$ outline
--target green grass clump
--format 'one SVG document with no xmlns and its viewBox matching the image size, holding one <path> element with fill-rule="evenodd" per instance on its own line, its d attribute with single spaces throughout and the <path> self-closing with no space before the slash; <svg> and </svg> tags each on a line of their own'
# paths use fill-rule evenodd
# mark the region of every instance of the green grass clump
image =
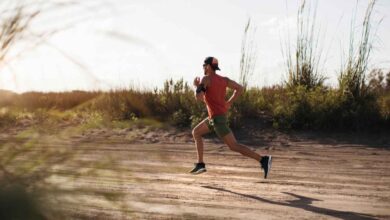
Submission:
<svg viewBox="0 0 390 220">
<path fill-rule="evenodd" d="M 362 130 L 379 129 L 383 127 L 387 117 L 380 114 L 380 107 L 374 95 L 361 100 L 357 99 L 353 100 L 346 96 L 338 90 L 324 87 L 318 87 L 314 89 L 308 90 L 305 87 L 299 86 L 286 89 L 284 97 L 275 101 L 273 108 L 274 126 L 279 128 L 294 129 L 336 130 L 344 130 L 348 131 L 355 130 Z"/>
</svg>

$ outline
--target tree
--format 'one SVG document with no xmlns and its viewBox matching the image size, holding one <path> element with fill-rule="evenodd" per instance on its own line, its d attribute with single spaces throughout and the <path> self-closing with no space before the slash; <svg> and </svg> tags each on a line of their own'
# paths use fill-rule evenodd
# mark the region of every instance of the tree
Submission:
<svg viewBox="0 0 390 220">
<path fill-rule="evenodd" d="M 368 75 L 367 80 L 368 78 L 368 88 L 373 92 L 376 94 L 380 94 L 383 93 L 386 87 L 386 84 L 384 74 L 382 70 L 380 69 L 373 69 Z"/>
</svg>

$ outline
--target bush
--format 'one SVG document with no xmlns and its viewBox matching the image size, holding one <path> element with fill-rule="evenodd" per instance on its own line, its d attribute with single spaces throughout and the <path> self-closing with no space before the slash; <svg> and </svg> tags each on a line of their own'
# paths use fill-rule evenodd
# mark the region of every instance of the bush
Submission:
<svg viewBox="0 0 390 220">
<path fill-rule="evenodd" d="M 161 91 L 155 90 L 153 102 L 150 106 L 154 106 L 154 114 L 160 116 L 159 118 L 166 122 L 167 119 L 171 119 L 173 124 L 182 127 L 193 127 L 207 116 L 205 109 L 204 103 L 200 102 L 195 99 L 193 89 L 189 87 L 188 83 L 181 79 L 175 82 L 171 79 L 172 80 L 168 80 L 164 83 L 164 87 Z"/>
<path fill-rule="evenodd" d="M 185 127 L 192 123 L 191 122 L 190 116 L 181 109 L 179 109 L 179 110 L 173 113 L 172 116 L 172 124 L 181 127 Z"/>
<path fill-rule="evenodd" d="M 365 96 L 355 97 L 341 90 L 319 86 L 311 88 L 301 85 L 296 87 L 286 86 L 288 87 L 277 86 L 265 88 L 250 88 L 234 103 L 228 113 L 229 125 L 235 128 L 240 128 L 245 120 L 250 118 L 250 121 L 263 120 L 264 116 L 268 118 L 273 118 L 274 127 L 285 129 L 305 129 L 328 130 L 336 129 L 359 130 L 374 130 L 389 126 L 390 116 L 390 92 L 383 84 L 381 92 L 366 93 Z M 0 109 L 0 126 L 13 125 L 17 120 L 27 119 L 36 123 L 43 123 L 47 125 L 55 125 L 62 121 L 76 121 L 84 124 L 88 127 L 99 127 L 108 125 L 113 121 L 134 121 L 147 118 L 172 124 L 179 127 L 194 127 L 208 116 L 204 103 L 195 100 L 193 90 L 182 80 L 175 81 L 167 80 L 162 89 L 156 89 L 152 91 L 138 91 L 133 89 L 104 92 L 93 92 L 89 95 L 84 93 L 84 97 L 96 97 L 91 99 L 75 97 L 76 100 L 67 100 L 75 107 L 70 110 L 61 110 L 54 104 L 41 103 L 37 106 L 47 106 L 29 110 L 26 106 L 36 106 L 21 102 L 12 103 L 13 108 L 5 107 Z M 52 94 L 47 99 L 47 103 L 54 103 L 53 99 L 57 99 L 60 95 L 71 96 L 66 93 Z M 15 100 L 26 100 L 26 94 L 16 95 Z M 27 95 L 34 100 L 43 95 L 35 92 L 35 96 Z M 228 90 L 227 98 L 231 95 L 232 91 Z M 58 102 L 58 106 L 65 106 Z"/>
<path fill-rule="evenodd" d="M 380 113 L 379 106 L 375 96 L 367 96 L 361 99 L 354 99 L 335 89 L 330 89 L 323 87 L 318 87 L 314 89 L 308 90 L 305 87 L 299 86 L 298 87 L 286 89 L 286 98 L 277 100 L 273 106 L 274 126 L 278 128 L 293 129 L 312 129 L 321 130 L 341 129 L 352 130 L 366 130 L 378 128 L 382 126 L 384 121 Z"/>
<path fill-rule="evenodd" d="M 8 108 L 0 108 L 0 127 L 6 126 L 14 124 L 17 120 L 17 115 L 10 112 Z"/>
</svg>

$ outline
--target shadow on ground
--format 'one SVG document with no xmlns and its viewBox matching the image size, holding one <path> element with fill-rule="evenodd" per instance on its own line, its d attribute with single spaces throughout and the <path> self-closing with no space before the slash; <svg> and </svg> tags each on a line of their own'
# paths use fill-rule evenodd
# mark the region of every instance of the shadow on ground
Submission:
<svg viewBox="0 0 390 220">
<path fill-rule="evenodd" d="M 373 220 L 378 219 L 374 216 L 366 214 L 347 211 L 342 211 L 324 208 L 317 207 L 312 205 L 312 201 L 322 201 L 317 199 L 302 196 L 292 193 L 286 192 L 282 192 L 288 195 L 295 197 L 296 199 L 283 202 L 278 202 L 252 195 L 236 192 L 222 188 L 218 187 L 208 186 L 201 186 L 204 188 L 225 192 L 241 196 L 263 202 L 271 204 L 285 206 L 289 207 L 298 208 L 318 214 L 320 214 L 338 218 L 346 220 Z"/>
</svg>

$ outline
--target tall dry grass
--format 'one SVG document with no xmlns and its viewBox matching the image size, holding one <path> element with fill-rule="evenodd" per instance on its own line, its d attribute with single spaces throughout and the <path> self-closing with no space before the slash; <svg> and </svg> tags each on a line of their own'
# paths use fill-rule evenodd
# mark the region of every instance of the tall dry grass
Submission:
<svg viewBox="0 0 390 220">
<path fill-rule="evenodd" d="M 14 93 L 11 98 L 4 102 L 0 102 L 0 109 L 11 109 L 15 111 L 22 111 L 33 112 L 39 110 L 47 111 L 51 110 L 81 112 L 83 113 L 90 112 L 99 112 L 109 120 L 135 120 L 139 118 L 150 118 L 168 122 L 180 126 L 188 126 L 195 124 L 207 116 L 205 108 L 202 103 L 197 102 L 194 97 L 194 92 L 187 82 L 182 79 L 177 81 L 170 80 L 165 81 L 163 88 L 153 90 L 123 89 L 113 90 L 105 92 L 101 91 L 91 92 L 82 91 L 64 92 L 55 93 L 29 92 L 18 95 Z M 3 114 L 3 119 L 12 112 L 8 110 L 8 114 Z"/>
<path fill-rule="evenodd" d="M 248 85 L 248 82 L 250 78 L 254 74 L 256 66 L 257 60 L 257 46 L 255 42 L 256 38 L 256 26 L 254 26 L 253 21 L 249 18 L 245 26 L 241 45 L 241 51 L 240 68 L 239 81 L 244 88 L 246 89 Z"/>
<path fill-rule="evenodd" d="M 352 98 L 358 99 L 369 95 L 365 80 L 366 78 L 366 73 L 369 60 L 372 49 L 372 14 L 377 0 L 371 0 L 368 5 L 365 14 L 362 24 L 362 29 L 360 34 L 360 38 L 356 46 L 355 41 L 355 18 L 352 19 L 351 25 L 349 45 L 349 52 L 346 64 L 344 64 L 339 76 L 339 87 L 343 94 L 350 96 Z"/>
<path fill-rule="evenodd" d="M 26 33 L 30 25 L 34 18 L 36 18 L 40 11 L 39 9 L 29 10 L 20 5 L 16 5 L 11 10 L 9 7 L 5 7 L 0 13 L 1 14 L 0 21 L 0 64 L 6 62 L 7 56 L 16 43 L 26 37 Z M 6 1 L 1 3 L 6 6 L 13 5 L 10 1 Z"/>
<path fill-rule="evenodd" d="M 56 53 L 72 63 L 91 79 L 96 84 L 101 83 L 88 69 L 85 65 L 63 50 L 57 45 L 52 44 L 49 40 L 53 35 L 64 31 L 89 20 L 99 18 L 100 12 L 99 8 L 107 9 L 105 0 L 85 1 L 41 1 L 19 0 L 2 0 L 0 3 L 0 75 L 5 68 L 11 73 L 16 83 L 18 77 L 13 67 L 18 65 L 18 61 L 22 56 L 27 55 L 27 52 L 32 51 L 38 47 L 44 45 L 49 48 L 53 49 Z M 77 11 L 79 12 L 69 17 L 69 11 Z"/>
<path fill-rule="evenodd" d="M 152 91 L 141 91 L 134 89 L 126 89 L 103 92 L 85 92 L 77 91 L 62 93 L 37 93 L 14 94 L 13 99 L 0 105 L 0 127 L 12 126 L 19 120 L 31 120 L 37 123 L 46 123 L 55 124 L 75 120 L 75 123 L 89 123 L 96 124 L 115 121 L 135 122 L 141 119 L 152 119 L 180 127 L 192 127 L 208 116 L 204 104 L 196 101 L 192 90 L 184 80 L 177 81 L 167 80 L 163 88 Z M 244 121 L 251 121 L 255 123 L 265 117 L 272 119 L 276 128 L 298 129 L 339 130 L 371 130 L 380 129 L 389 122 L 390 114 L 390 92 L 386 89 L 389 85 L 383 83 L 382 91 L 377 95 L 377 99 L 366 99 L 364 103 L 360 102 L 351 102 L 347 96 L 340 95 L 338 88 L 317 87 L 308 91 L 304 85 L 291 88 L 279 86 L 260 88 L 248 88 L 238 101 L 234 103 L 228 115 L 231 126 L 237 128 L 242 126 Z"/>
<path fill-rule="evenodd" d="M 365 76 L 372 47 L 371 37 L 372 31 L 371 18 L 376 1 L 374 0 L 369 2 L 363 21 L 361 34 L 361 38 L 356 47 L 354 37 L 356 33 L 354 29 L 355 25 L 351 24 L 350 41 L 350 46 L 348 60 L 341 71 L 339 79 L 339 88 L 329 88 L 323 85 L 325 78 L 320 74 L 319 70 L 322 50 L 319 46 L 320 32 L 316 27 L 316 7 L 312 10 L 307 1 L 303 1 L 298 11 L 297 22 L 297 38 L 296 47 L 293 54 L 291 51 L 291 44 L 289 41 L 283 51 L 283 55 L 287 53 L 286 65 L 289 77 L 285 94 L 286 99 L 277 100 L 273 108 L 275 127 L 307 129 L 331 129 L 360 130 L 379 129 L 388 124 L 388 112 L 385 110 L 387 105 L 381 95 L 372 93 L 366 84 L 366 80 Z M 356 17 L 351 20 L 355 21 Z"/>
<path fill-rule="evenodd" d="M 353 99 L 349 97 L 358 97 L 365 88 L 364 77 L 371 48 L 370 43 L 370 19 L 375 1 L 370 2 L 363 24 L 363 31 L 361 40 L 356 54 L 351 52 L 355 50 L 351 41 L 351 45 L 349 60 L 342 72 L 340 78 L 340 89 L 329 88 L 322 85 L 324 79 L 319 72 L 321 53 L 319 46 L 319 32 L 316 26 L 316 7 L 312 8 L 305 0 L 298 9 L 297 23 L 298 31 L 295 51 L 293 53 L 290 41 L 286 47 L 284 53 L 289 76 L 287 87 L 279 86 L 268 88 L 248 88 L 241 98 L 233 104 L 228 116 L 232 127 L 240 127 L 245 119 L 249 119 L 253 121 L 260 120 L 264 114 L 272 118 L 275 126 L 279 128 L 318 129 L 359 129 L 380 127 L 389 120 L 389 110 L 388 93 L 382 93 L 379 98 L 375 95 L 367 96 L 363 99 Z M 22 118 L 35 118 L 39 121 L 58 115 L 57 113 L 47 113 L 47 111 L 68 111 L 93 120 L 126 121 L 134 121 L 144 118 L 150 118 L 182 127 L 192 127 L 207 116 L 204 104 L 196 101 L 191 87 L 183 80 L 167 80 L 161 89 L 150 90 L 122 89 L 105 92 L 101 91 L 89 92 L 78 91 L 59 93 L 40 93 L 32 92 L 19 95 L 11 94 L 10 98 L 0 100 L 0 125 L 9 125 Z M 245 26 L 241 47 L 240 80 L 246 87 L 249 78 L 255 69 L 256 51 L 254 44 L 254 30 L 250 19 Z M 70 116 L 66 113 L 64 117 Z"/>
<path fill-rule="evenodd" d="M 304 86 L 310 89 L 323 84 L 325 77 L 318 71 L 321 63 L 322 50 L 320 47 L 320 37 L 319 35 L 321 31 L 316 27 L 317 5 L 316 6 L 317 1 L 311 1 L 309 2 L 302 0 L 297 15 L 297 28 L 296 45 L 294 49 L 291 49 L 292 43 L 288 40 L 285 45 L 285 48 L 282 47 L 282 53 L 286 60 L 286 66 L 288 78 L 287 85 L 291 87 L 300 86 Z M 315 4 L 313 11 L 312 10 L 311 3 Z"/>
</svg>

